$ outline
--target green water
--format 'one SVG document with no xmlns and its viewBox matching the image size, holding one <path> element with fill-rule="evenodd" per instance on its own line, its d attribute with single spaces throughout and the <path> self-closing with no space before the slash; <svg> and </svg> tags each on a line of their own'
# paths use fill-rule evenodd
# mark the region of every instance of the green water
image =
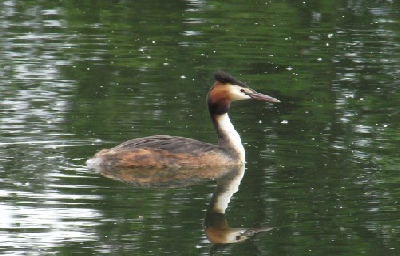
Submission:
<svg viewBox="0 0 400 256">
<path fill-rule="evenodd" d="M 400 155 L 398 149 L 400 135 L 400 5 L 398 1 L 317 1 L 159 1 L 10 1 L 0 2 L 0 251 L 2 255 L 317 255 L 398 255 L 400 248 Z M 206 213 L 218 193 L 217 179 L 202 179 L 172 187 L 153 187 L 135 186 L 105 177 L 85 167 L 85 161 L 100 149 L 110 147 L 129 139 L 156 134 L 185 136 L 208 142 L 217 142 L 205 105 L 205 95 L 213 82 L 212 73 L 221 68 L 257 90 L 280 99 L 282 103 L 240 102 L 233 104 L 230 116 L 241 136 L 246 149 L 245 173 L 235 181 L 239 191 L 232 193 L 224 216 L 231 227 L 273 227 L 272 231 L 260 232 L 243 242 L 221 247 L 215 246 L 207 239 L 203 224 Z"/>
</svg>

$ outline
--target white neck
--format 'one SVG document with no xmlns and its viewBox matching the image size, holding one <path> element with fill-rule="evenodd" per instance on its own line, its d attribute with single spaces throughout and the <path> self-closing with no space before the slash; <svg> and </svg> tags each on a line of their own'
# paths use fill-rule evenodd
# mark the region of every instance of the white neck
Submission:
<svg viewBox="0 0 400 256">
<path fill-rule="evenodd" d="M 240 136 L 233 126 L 227 113 L 220 115 L 216 115 L 213 120 L 214 120 L 215 124 L 215 128 L 218 134 L 219 140 L 219 145 L 230 150 L 233 150 L 239 157 L 242 163 L 246 162 L 245 161 L 245 150 L 241 142 L 241 140 Z"/>
</svg>

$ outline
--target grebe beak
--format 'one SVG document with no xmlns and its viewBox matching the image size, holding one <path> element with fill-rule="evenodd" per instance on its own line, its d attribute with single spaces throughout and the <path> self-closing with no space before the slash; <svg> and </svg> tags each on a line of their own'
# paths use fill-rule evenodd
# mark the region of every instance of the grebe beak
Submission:
<svg viewBox="0 0 400 256">
<path fill-rule="evenodd" d="M 246 90 L 245 93 L 247 95 L 253 99 L 256 100 L 266 101 L 268 102 L 277 103 L 281 101 L 277 99 L 265 94 L 259 93 L 251 89 L 250 90 Z"/>
</svg>

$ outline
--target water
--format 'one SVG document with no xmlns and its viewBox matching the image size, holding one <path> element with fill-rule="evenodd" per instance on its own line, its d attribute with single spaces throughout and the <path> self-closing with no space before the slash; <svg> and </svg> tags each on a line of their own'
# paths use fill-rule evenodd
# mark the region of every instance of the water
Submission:
<svg viewBox="0 0 400 256">
<path fill-rule="evenodd" d="M 20 1 L 10 0 L 0 3 L 0 139 L 0 250 L 3 255 L 169 255 L 398 255 L 400 247 L 399 178 L 400 157 L 398 152 L 399 134 L 400 7 L 398 1 L 234 1 L 228 2 L 188 1 L 175 2 L 155 1 L 136 2 L 78 1 Z M 232 106 L 231 117 L 245 144 L 247 159 L 244 173 L 231 183 L 215 170 L 205 170 L 218 176 L 189 179 L 161 186 L 137 186 L 87 169 L 84 162 L 101 148 L 111 147 L 128 139 L 156 134 L 166 134 L 190 137 L 209 142 L 216 142 L 205 106 L 205 96 L 212 82 L 212 72 L 223 68 L 255 89 L 280 99 L 282 103 L 239 102 Z M 271 231 L 260 232 L 243 242 L 224 246 L 215 246 L 207 238 L 203 223 L 219 191 L 229 191 L 222 197 L 229 201 L 223 217 L 231 228 L 273 227 Z M 221 188 L 221 184 L 231 184 L 232 190 Z"/>
</svg>

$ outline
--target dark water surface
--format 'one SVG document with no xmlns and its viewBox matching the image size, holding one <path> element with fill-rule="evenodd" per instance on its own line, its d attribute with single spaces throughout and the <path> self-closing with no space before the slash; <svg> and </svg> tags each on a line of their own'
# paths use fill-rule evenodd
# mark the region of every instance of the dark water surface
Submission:
<svg viewBox="0 0 400 256">
<path fill-rule="evenodd" d="M 400 255 L 400 240 L 400 2 L 359 0 L 267 1 L 22 1 L 10 0 L 0 2 L 0 254 L 5 255 L 337 255 Z M 255 89 L 278 98 L 283 102 L 272 105 L 259 102 L 239 102 L 232 107 L 231 118 L 245 143 L 247 163 L 244 172 L 219 181 L 212 179 L 200 179 L 170 187 L 134 186 L 105 177 L 85 167 L 85 161 L 99 149 L 110 147 L 128 139 L 156 134 L 166 134 L 190 137 L 209 142 L 216 141 L 205 106 L 205 96 L 212 83 L 212 72 L 222 69 L 247 82 Z M 214 246 L 207 238 L 202 222 L 211 223 L 212 207 L 218 198 L 230 202 L 221 218 L 232 227 L 275 227 L 270 231 L 260 232 L 244 242 L 225 246 Z"/>
</svg>

